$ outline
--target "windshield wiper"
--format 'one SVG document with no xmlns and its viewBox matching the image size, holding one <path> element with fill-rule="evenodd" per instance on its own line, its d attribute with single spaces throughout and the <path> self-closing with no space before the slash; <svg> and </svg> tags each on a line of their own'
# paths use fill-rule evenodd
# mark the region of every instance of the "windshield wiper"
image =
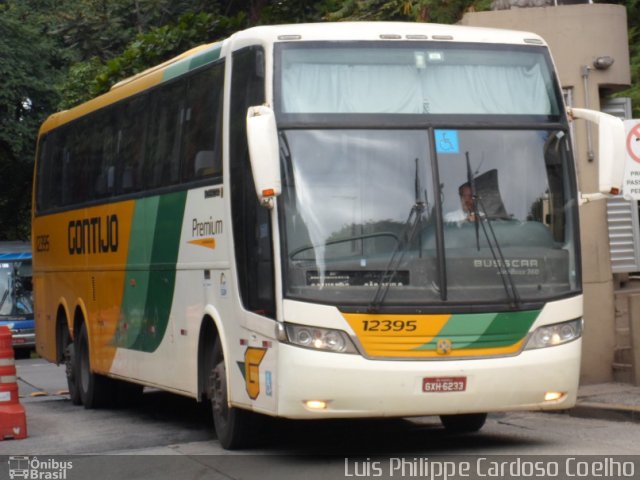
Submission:
<svg viewBox="0 0 640 480">
<path fill-rule="evenodd" d="M 480 251 L 479 230 L 481 226 L 492 256 L 497 266 L 507 297 L 512 301 L 514 307 L 518 307 L 520 303 L 520 298 L 515 283 L 507 265 L 505 258 L 486 209 L 481 199 L 477 194 L 474 175 L 471 169 L 469 157 L 469 152 L 465 152 L 467 165 L 467 175 L 472 195 L 472 208 L 474 219 L 477 250 Z M 483 210 L 480 212 L 478 206 Z"/>
<path fill-rule="evenodd" d="M 390 258 L 384 271 L 380 277 L 376 291 L 374 296 L 369 304 L 368 311 L 372 313 L 377 312 L 384 301 L 392 282 L 395 277 L 402 262 L 404 256 L 409 246 L 414 242 L 417 232 L 421 230 L 422 219 L 426 206 L 427 193 L 425 188 L 424 195 L 424 202 L 421 197 L 421 190 L 418 167 L 419 159 L 415 158 L 415 178 L 414 182 L 415 196 L 415 202 L 411 209 L 408 217 L 404 224 L 400 239 Z"/>
<path fill-rule="evenodd" d="M 474 216 L 475 233 L 477 248 L 478 252 L 480 250 L 479 233 L 479 221 L 480 215 L 478 209 L 478 199 L 475 182 L 475 177 L 471 169 L 469 157 L 469 151 L 465 152 L 467 171 L 467 181 L 469 185 L 471 190 L 472 200 L 472 212 Z"/>
</svg>

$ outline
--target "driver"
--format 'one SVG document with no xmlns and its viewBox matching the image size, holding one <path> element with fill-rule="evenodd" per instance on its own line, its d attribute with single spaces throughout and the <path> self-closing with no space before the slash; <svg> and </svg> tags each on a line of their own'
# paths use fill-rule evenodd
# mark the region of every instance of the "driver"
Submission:
<svg viewBox="0 0 640 480">
<path fill-rule="evenodd" d="M 474 211 L 473 198 L 471 186 L 468 182 L 466 182 L 460 186 L 458 190 L 460 201 L 460 209 L 446 213 L 444 217 L 445 222 L 456 223 L 460 224 L 468 221 L 472 222 L 476 220 L 476 217 Z"/>
</svg>

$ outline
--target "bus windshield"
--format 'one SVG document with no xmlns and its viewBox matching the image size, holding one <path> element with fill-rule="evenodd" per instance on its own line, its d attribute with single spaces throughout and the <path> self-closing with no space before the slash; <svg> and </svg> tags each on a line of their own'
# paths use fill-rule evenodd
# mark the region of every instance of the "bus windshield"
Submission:
<svg viewBox="0 0 640 480">
<path fill-rule="evenodd" d="M 8 262 L 0 259 L 0 317 L 18 317 L 33 314 L 33 310 L 31 280 L 31 262 L 16 261 Z"/>
<path fill-rule="evenodd" d="M 338 46 L 334 43 L 284 44 L 277 52 L 280 68 L 281 97 L 279 106 L 282 113 L 293 114 L 337 113 L 454 114 L 559 115 L 559 103 L 554 86 L 553 69 L 543 47 L 492 45 L 400 42 L 382 43 Z"/>
<path fill-rule="evenodd" d="M 365 97 L 373 102 L 373 91 L 386 85 L 384 101 L 394 102 L 393 113 L 409 111 L 399 105 L 400 88 L 389 88 L 390 78 L 378 84 L 374 72 L 336 82 L 338 92 L 362 82 L 364 91 L 371 88 L 359 104 L 332 103 L 340 94 L 323 96 L 322 89 L 307 82 L 289 82 L 287 70 L 297 70 L 326 83 L 342 66 L 330 66 L 330 57 L 349 57 L 358 68 L 351 46 L 343 56 L 339 49 L 318 49 L 323 63 L 312 68 L 322 73 L 314 77 L 310 66 L 296 65 L 314 58 L 315 51 L 294 47 L 292 57 L 282 48 L 280 116 L 288 118 L 280 128 L 284 167 L 281 219 L 287 297 L 342 305 L 375 306 L 376 302 L 390 306 L 427 305 L 443 303 L 509 305 L 520 302 L 541 302 L 578 292 L 580 288 L 576 262 L 577 229 L 575 195 L 567 130 L 552 121 L 541 125 L 539 115 L 556 116 L 558 104 L 543 55 L 536 51 L 516 60 L 495 49 L 492 56 L 485 50 L 476 61 L 491 64 L 503 61 L 515 76 L 505 78 L 516 100 L 483 104 L 468 99 L 436 110 L 448 113 L 448 123 L 440 129 L 433 100 L 412 126 L 405 121 L 395 128 L 389 125 L 397 115 L 380 116 L 386 128 L 370 128 L 371 115 L 351 115 L 346 123 L 335 113 L 361 113 L 367 108 L 383 114 L 382 105 L 366 104 Z M 491 126 L 492 119 L 501 112 L 526 116 L 515 127 Z M 455 87 L 447 76 L 431 81 L 444 91 Z M 488 81 L 484 98 L 505 89 Z M 453 51 L 458 62 L 471 58 L 469 50 Z M 453 79 L 467 67 L 460 63 L 449 71 Z M 418 58 L 415 47 L 401 51 L 406 57 Z M 522 84 L 527 72 L 538 79 L 532 84 Z M 396 59 L 382 48 L 377 59 Z M 361 62 L 368 62 L 370 48 L 364 48 Z M 486 122 L 478 122 L 477 112 L 486 112 Z M 443 62 L 450 56 L 443 48 L 438 61 Z M 414 65 L 405 72 L 409 76 L 421 69 Z M 302 117 L 296 124 L 296 112 L 313 113 Z M 475 65 L 476 77 L 481 76 L 483 67 Z M 357 125 L 360 116 L 367 128 Z M 476 118 L 470 127 L 470 114 Z"/>
</svg>

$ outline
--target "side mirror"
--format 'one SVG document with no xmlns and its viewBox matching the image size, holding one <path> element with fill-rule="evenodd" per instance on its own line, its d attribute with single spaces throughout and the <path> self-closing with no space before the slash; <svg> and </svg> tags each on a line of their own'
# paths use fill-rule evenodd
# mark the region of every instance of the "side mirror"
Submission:
<svg viewBox="0 0 640 480">
<path fill-rule="evenodd" d="M 617 195 L 621 193 L 625 164 L 625 131 L 623 122 L 618 118 L 602 112 L 584 109 L 573 108 L 569 111 L 573 118 L 580 118 L 598 124 L 599 144 L 598 160 L 599 164 L 598 179 L 598 193 L 608 195 Z"/>
<path fill-rule="evenodd" d="M 253 106 L 248 109 L 247 116 L 247 136 L 251 166 L 257 195 L 261 204 L 268 207 L 273 207 L 273 199 L 281 193 L 281 184 L 279 150 L 279 145 L 275 115 L 271 108 L 264 106 Z"/>
</svg>

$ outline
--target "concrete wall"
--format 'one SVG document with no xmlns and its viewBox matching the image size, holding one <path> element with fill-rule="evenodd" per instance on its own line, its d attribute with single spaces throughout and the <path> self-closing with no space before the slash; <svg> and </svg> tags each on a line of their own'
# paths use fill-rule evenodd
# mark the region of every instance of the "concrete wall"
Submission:
<svg viewBox="0 0 640 480">
<path fill-rule="evenodd" d="M 626 10 L 624 6 L 604 4 L 586 4 L 566 6 L 516 9 L 465 14 L 460 24 L 467 25 L 530 31 L 542 36 L 549 44 L 559 75 L 561 86 L 573 88 L 573 106 L 586 107 L 583 73 L 585 65 L 591 67 L 588 71 L 588 106 L 592 109 L 600 110 L 600 96 L 624 88 L 630 84 L 630 72 L 627 30 Z M 613 380 L 612 367 L 615 344 L 615 309 L 606 218 L 606 205 L 603 200 L 581 206 L 580 211 L 585 320 L 585 328 L 581 380 L 583 384 Z M 581 121 L 574 126 L 579 189 L 586 193 L 595 191 L 597 182 L 597 130 L 592 128 L 596 160 L 588 160 L 585 122 Z M 599 56 L 611 56 L 616 60 L 608 70 L 595 70 L 592 62 Z"/>
</svg>

